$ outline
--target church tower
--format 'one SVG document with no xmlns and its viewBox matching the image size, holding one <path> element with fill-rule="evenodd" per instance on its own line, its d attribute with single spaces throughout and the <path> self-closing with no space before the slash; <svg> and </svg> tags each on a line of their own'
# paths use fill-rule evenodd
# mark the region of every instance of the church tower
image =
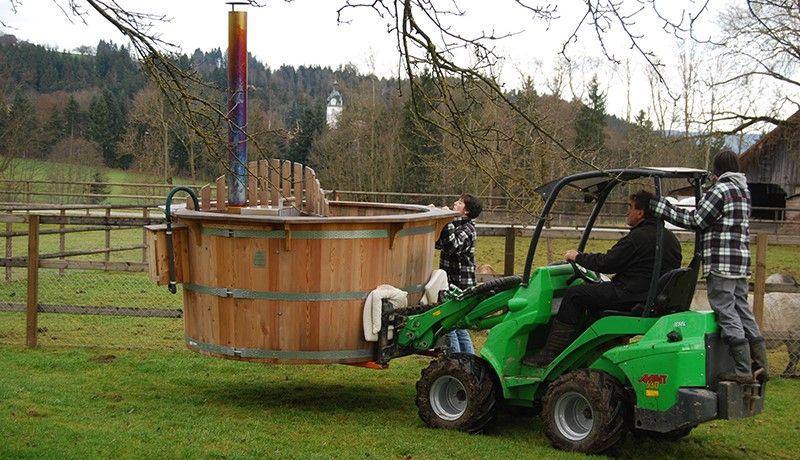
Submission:
<svg viewBox="0 0 800 460">
<path fill-rule="evenodd" d="M 343 102 L 341 93 L 336 89 L 336 82 L 334 82 L 334 87 L 328 97 L 326 111 L 326 120 L 327 124 L 331 129 L 335 128 L 339 117 L 343 109 Z"/>
</svg>

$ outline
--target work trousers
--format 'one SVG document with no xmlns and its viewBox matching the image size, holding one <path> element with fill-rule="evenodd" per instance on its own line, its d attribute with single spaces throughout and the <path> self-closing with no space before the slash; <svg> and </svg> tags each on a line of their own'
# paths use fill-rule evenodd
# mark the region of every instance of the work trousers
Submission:
<svg viewBox="0 0 800 460">
<path fill-rule="evenodd" d="M 748 284 L 746 278 L 729 278 L 721 277 L 712 273 L 707 276 L 707 295 L 710 306 L 716 314 L 717 321 L 720 327 L 722 339 L 746 339 L 750 340 L 760 337 L 761 333 L 753 313 L 748 302 Z"/>
<path fill-rule="evenodd" d="M 612 282 L 604 282 L 597 284 L 588 283 L 571 287 L 566 290 L 556 318 L 563 323 L 573 325 L 578 325 L 587 313 L 590 316 L 604 310 L 611 309 L 625 311 L 630 311 L 635 304 L 644 300 L 645 295 L 635 296 L 621 292 Z"/>
</svg>

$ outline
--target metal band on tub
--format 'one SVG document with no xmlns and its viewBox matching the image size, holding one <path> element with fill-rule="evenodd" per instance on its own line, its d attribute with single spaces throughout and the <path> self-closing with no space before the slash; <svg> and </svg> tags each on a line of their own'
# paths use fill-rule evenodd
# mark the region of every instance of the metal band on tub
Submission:
<svg viewBox="0 0 800 460">
<path fill-rule="evenodd" d="M 224 288 L 204 286 L 193 283 L 184 283 L 184 289 L 201 294 L 207 294 L 222 297 L 263 300 L 288 301 L 328 301 L 361 300 L 365 299 L 369 293 L 365 291 L 333 292 L 292 292 L 256 291 L 234 288 Z M 425 287 L 421 284 L 400 288 L 409 293 L 413 293 L 422 292 Z"/>
<path fill-rule="evenodd" d="M 291 232 L 292 238 L 296 240 L 307 239 L 364 239 L 389 238 L 389 231 L 384 229 L 380 230 L 346 230 L 324 231 L 308 231 L 300 230 Z M 207 227 L 203 226 L 202 235 L 242 238 L 252 238 L 281 239 L 286 238 L 287 234 L 282 230 L 261 231 L 257 230 L 228 229 L 224 228 Z M 423 226 L 403 229 L 397 232 L 397 236 L 412 236 L 435 232 L 433 226 Z"/>
<path fill-rule="evenodd" d="M 201 342 L 190 337 L 186 336 L 185 341 L 188 347 L 195 350 L 203 352 L 243 358 L 290 360 L 327 360 L 358 359 L 362 358 L 366 360 L 371 359 L 375 356 L 372 349 L 343 350 L 335 351 L 296 351 L 274 350 L 225 346 Z"/>
</svg>

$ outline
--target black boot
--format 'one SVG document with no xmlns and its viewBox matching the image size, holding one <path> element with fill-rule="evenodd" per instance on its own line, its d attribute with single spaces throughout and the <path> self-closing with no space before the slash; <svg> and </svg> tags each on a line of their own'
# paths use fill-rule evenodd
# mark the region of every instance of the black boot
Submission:
<svg viewBox="0 0 800 460">
<path fill-rule="evenodd" d="M 734 361 L 734 371 L 723 372 L 719 374 L 719 379 L 726 381 L 733 381 L 741 383 L 754 383 L 752 371 L 752 363 L 749 343 L 747 339 L 743 339 L 728 339 L 729 351 Z"/>
<path fill-rule="evenodd" d="M 555 319 L 553 319 L 549 333 L 543 348 L 533 355 L 526 356 L 522 359 L 522 363 L 529 366 L 538 367 L 542 367 L 547 365 L 555 359 L 572 341 L 572 337 L 575 329 L 574 325 L 567 324 Z"/>
<path fill-rule="evenodd" d="M 768 368 L 767 350 L 764 336 L 751 339 L 749 343 L 753 374 L 756 379 L 765 382 L 769 379 Z"/>
</svg>

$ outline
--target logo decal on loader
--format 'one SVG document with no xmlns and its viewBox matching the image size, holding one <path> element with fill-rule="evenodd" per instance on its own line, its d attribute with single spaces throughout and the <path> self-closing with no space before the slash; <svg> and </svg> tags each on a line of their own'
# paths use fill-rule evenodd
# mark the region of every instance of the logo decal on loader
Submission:
<svg viewBox="0 0 800 460">
<path fill-rule="evenodd" d="M 660 385 L 665 384 L 667 380 L 667 375 L 661 374 L 644 374 L 638 381 L 645 384 L 645 396 L 655 398 L 659 397 L 659 389 Z"/>
</svg>

